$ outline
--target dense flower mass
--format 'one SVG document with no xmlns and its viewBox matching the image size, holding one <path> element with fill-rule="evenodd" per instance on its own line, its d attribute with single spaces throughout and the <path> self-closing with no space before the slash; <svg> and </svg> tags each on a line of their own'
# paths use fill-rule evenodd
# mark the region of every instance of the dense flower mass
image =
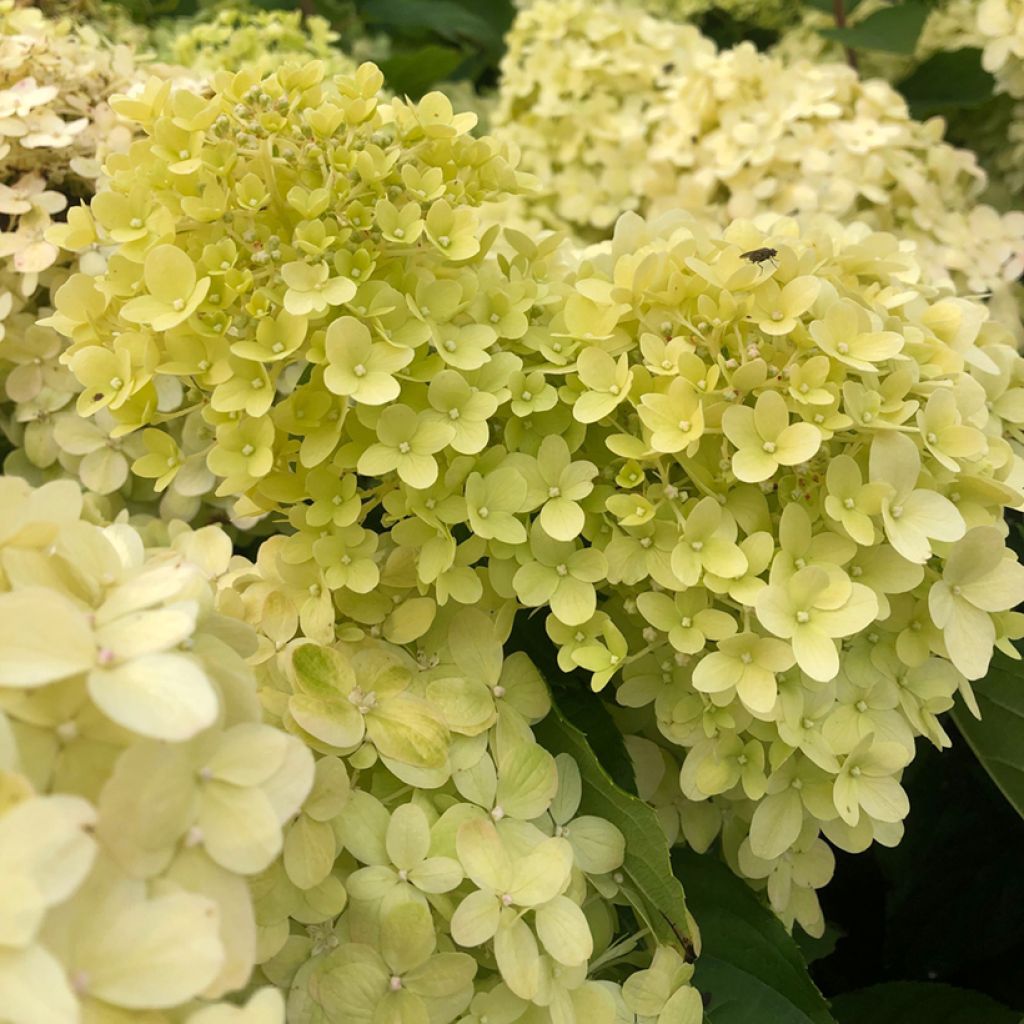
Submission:
<svg viewBox="0 0 1024 1024">
<path fill-rule="evenodd" d="M 287 591 L 231 552 L 230 540 L 214 526 L 193 532 L 179 523 L 150 525 L 147 537 L 123 521 L 103 528 L 81 520 L 82 494 L 67 480 L 35 489 L 8 477 L 0 481 L 0 550 L 5 568 L 0 620 L 0 1004 L 10 1024 L 124 1019 L 139 1013 L 154 1024 L 281 1024 L 291 1022 L 374 1019 L 476 1022 L 488 1012 L 505 1020 L 611 1023 L 658 1000 L 648 1019 L 698 1024 L 703 1007 L 688 982 L 693 970 L 675 951 L 626 937 L 632 972 L 623 985 L 588 978 L 588 961 L 616 962 L 619 924 L 612 899 L 618 891 L 626 838 L 608 821 L 578 812 L 582 780 L 572 757 L 551 755 L 535 743 L 531 728 L 551 707 L 546 686 L 525 655 L 503 656 L 501 616 L 467 608 L 438 623 L 414 652 L 374 639 L 349 622 L 326 646 L 296 636 L 297 616 Z"/>
<path fill-rule="evenodd" d="M 1024 98 L 1024 4 L 1019 0 L 982 0 L 977 8 L 977 29 L 984 43 L 983 61 L 986 69 L 995 74 L 999 88 L 1017 98 Z"/>
<path fill-rule="evenodd" d="M 0 601 L 0 858 L 4 867 L 0 884 L 0 1005 L 11 1024 L 111 1019 L 142 1011 L 189 1010 L 174 1019 L 196 1024 L 219 1018 L 196 999 L 215 1001 L 249 981 L 256 949 L 257 929 L 247 878 L 271 864 L 282 850 L 282 826 L 294 817 L 314 784 L 314 757 L 301 741 L 261 723 L 255 682 L 243 659 L 253 645 L 244 625 L 227 623 L 216 611 L 210 578 L 225 571 L 232 552 L 227 538 L 212 531 L 176 531 L 165 547 L 148 551 L 140 534 L 122 522 L 102 529 L 81 520 L 82 498 L 74 482 L 58 481 L 34 491 L 17 478 L 0 478 L 0 544 L 5 570 Z M 280 1024 L 284 1004 L 277 992 L 253 994 L 244 1022 Z"/>
<path fill-rule="evenodd" d="M 67 207 L 93 194 L 107 155 L 129 148 L 133 130 L 111 110 L 108 101 L 113 93 L 140 87 L 140 71 L 129 45 L 109 41 L 92 28 L 66 18 L 46 19 L 36 9 L 0 4 L 0 90 L 6 110 L 0 129 L 0 210 L 5 216 L 5 229 L 0 235 L 0 429 L 15 448 L 4 461 L 4 470 L 41 481 L 62 476 L 76 477 L 97 495 L 133 489 L 128 480 L 129 460 L 99 428 L 80 420 L 74 412 L 74 399 L 81 386 L 58 361 L 65 342 L 55 331 L 37 325 L 51 294 L 75 269 L 94 274 L 104 267 L 103 255 L 92 249 L 76 261 L 46 234 L 53 224 L 67 216 Z"/>
<path fill-rule="evenodd" d="M 1000 213 L 976 201 L 986 182 L 973 154 L 942 142 L 943 121 L 914 122 L 899 94 L 881 80 L 861 81 L 853 69 L 838 63 L 785 62 L 746 43 L 720 53 L 691 27 L 653 19 L 638 11 L 571 0 L 540 0 L 517 17 L 504 61 L 500 103 L 492 122 L 498 135 L 521 148 L 524 168 L 539 176 L 551 219 L 590 237 L 606 236 L 620 213 L 631 209 L 646 215 L 680 207 L 722 223 L 764 211 L 853 217 L 917 242 L 930 277 L 982 293 L 1019 276 L 1024 258 L 1024 215 Z"/>
<path fill-rule="evenodd" d="M 1005 510 L 1024 508 L 1024 361 L 1014 283 L 1024 268 L 1024 215 L 979 203 L 987 179 L 973 153 L 944 143 L 942 120 L 915 121 L 893 86 L 849 67 L 793 4 L 747 0 L 523 0 L 510 35 L 497 98 L 476 96 L 483 75 L 410 99 L 372 63 L 354 65 L 326 21 L 297 12 L 221 9 L 145 32 L 165 67 L 75 23 L 0 2 L 0 425 L 9 443 L 0 480 L 0 1020 L 20 1024 L 702 1024 L 705 1007 L 692 982 L 701 937 L 672 873 L 671 846 L 717 852 L 789 928 L 824 933 L 818 897 L 842 851 L 899 843 L 910 804 L 902 780 L 919 738 L 948 747 L 943 715 L 958 701 L 978 713 L 972 685 L 1024 635 L 1024 570 L 1009 549 Z M 998 172 L 992 202 L 1016 192 L 1017 0 L 935 3 L 915 55 L 862 64 L 893 81 L 935 52 L 979 45 L 1002 90 L 968 126 Z M 691 23 L 756 23 L 778 47 L 720 49 Z M 638 841 L 676 892 L 675 920 L 646 895 L 635 874 Z M 609 757 L 567 723 L 572 700 L 615 739 Z M 494 134 L 459 106 L 470 95 Z M 882 10 L 881 0 L 864 0 L 853 22 Z M 400 43 L 385 68 L 409 63 Z M 638 832 L 622 801 L 651 825 Z"/>
<path fill-rule="evenodd" d="M 355 65 L 334 45 L 339 37 L 325 19 L 314 15 L 304 18 L 300 10 L 249 10 L 228 7 L 198 18 L 184 32 L 180 20 L 156 30 L 156 41 L 168 60 L 197 74 L 210 74 L 221 69 L 237 71 L 245 66 L 265 72 L 273 70 L 290 60 L 315 58 L 324 61 L 332 72 L 352 71 Z"/>
<path fill-rule="evenodd" d="M 34 292 L 40 275 L 56 261 L 60 249 L 43 237 L 54 216 L 66 208 L 69 196 L 90 194 L 106 154 L 127 147 L 131 135 L 111 111 L 105 100 L 114 92 L 128 88 L 137 77 L 131 49 L 107 41 L 89 27 L 73 25 L 69 20 L 50 21 L 34 8 L 15 7 L 12 0 L 0 4 L 0 208 L 9 224 L 0 235 L 0 256 L 5 287 L 27 298 Z"/>
<path fill-rule="evenodd" d="M 829 874 L 817 868 L 782 886 L 796 856 L 826 857 L 819 832 L 846 849 L 895 840 L 907 806 L 898 781 L 918 735 L 948 743 L 935 716 L 985 672 L 994 647 L 1024 633 L 1013 607 L 1024 595 L 1024 571 L 1005 549 L 1002 508 L 1020 504 L 1024 361 L 982 305 L 935 289 L 914 255 L 890 235 L 820 219 L 804 224 L 768 215 L 718 231 L 681 212 L 647 223 L 634 215 L 620 219 L 612 243 L 573 263 L 551 240 L 505 231 L 498 257 L 486 255 L 500 229 L 479 227 L 476 207 L 522 186 L 498 144 L 466 135 L 472 122 L 434 93 L 416 105 L 378 100 L 379 75 L 371 65 L 327 83 L 313 63 L 265 77 L 220 75 L 213 99 L 156 91 L 131 104 L 149 137 L 109 164 L 110 185 L 83 215 L 83 229 L 110 244 L 132 214 L 143 224 L 112 252 L 105 276 L 72 278 L 58 293 L 48 324 L 72 339 L 65 359 L 82 384 L 81 413 L 102 413 L 146 448 L 133 470 L 170 488 L 190 458 L 219 495 L 288 527 L 260 549 L 260 570 L 290 601 L 280 643 L 297 627 L 316 643 L 329 643 L 339 617 L 395 644 L 422 644 L 462 606 L 542 608 L 563 669 L 586 669 L 598 690 L 613 681 L 620 704 L 647 711 L 646 734 L 685 750 L 675 813 L 701 821 L 690 842 L 711 841 L 718 818 L 692 805 L 729 806 L 727 841 L 743 874 L 766 879 L 778 912 L 820 929 L 813 891 Z M 206 440 L 186 456 L 165 426 L 187 417 L 202 425 Z M 333 734 L 354 743 L 371 727 L 349 713 Z"/>
</svg>

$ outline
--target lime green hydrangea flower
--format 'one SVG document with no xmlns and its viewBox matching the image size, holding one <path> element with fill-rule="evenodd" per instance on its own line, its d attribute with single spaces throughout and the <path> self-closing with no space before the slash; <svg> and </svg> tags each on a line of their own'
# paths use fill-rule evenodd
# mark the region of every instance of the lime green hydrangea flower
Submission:
<svg viewBox="0 0 1024 1024">
<path fill-rule="evenodd" d="M 485 224 L 477 209 L 523 188 L 510 149 L 468 135 L 470 120 L 433 95 L 416 104 L 384 100 L 374 67 L 329 82 L 312 63 L 269 74 L 219 75 L 204 115 L 171 91 L 146 94 L 145 138 L 112 164 L 107 192 L 127 194 L 142 182 L 175 220 L 174 238 L 120 253 L 96 209 L 97 236 L 114 248 L 105 274 L 73 277 L 57 293 L 49 327 L 69 337 L 68 366 L 88 352 L 127 353 L 131 384 L 103 392 L 113 435 L 168 432 L 186 458 L 168 491 L 196 458 L 210 475 L 188 481 L 195 497 L 233 498 L 235 516 L 288 526 L 261 545 L 255 567 L 236 562 L 224 608 L 262 630 L 257 651 L 266 719 L 325 757 L 340 758 L 391 815 L 397 802 L 416 802 L 430 823 L 430 857 L 462 858 L 456 838 L 465 822 L 492 822 L 510 864 L 524 862 L 569 811 L 550 812 L 558 775 L 529 728 L 548 709 L 542 683 L 524 662 L 498 659 L 516 611 L 541 608 L 563 672 L 581 668 L 630 709 L 630 727 L 664 742 L 659 807 L 672 839 L 686 829 L 709 845 L 724 819 L 731 863 L 749 834 L 759 878 L 790 878 L 781 917 L 821 930 L 812 882 L 781 867 L 825 838 L 847 850 L 897 838 L 900 820 L 867 799 L 855 819 L 839 778 L 867 733 L 906 750 L 908 735 L 938 736 L 928 716 L 984 672 L 993 649 L 1021 633 L 1016 576 L 1005 568 L 1002 509 L 1020 505 L 1021 364 L 1012 336 L 978 303 L 934 286 L 909 246 L 865 226 L 763 216 L 718 231 L 678 210 L 654 221 L 623 215 L 609 241 L 586 252 Z M 553 962 L 566 969 L 565 999 L 586 982 L 587 940 L 573 922 L 590 884 L 569 842 L 568 882 L 539 920 L 485 907 L 481 963 L 524 1001 L 536 1000 Z M 264 892 L 276 968 L 288 975 L 289 919 L 338 917 L 349 873 L 385 862 L 346 839 L 342 864 L 306 890 L 272 864 L 264 874 L 284 886 L 280 907 Z M 210 287 L 186 321 L 162 330 L 124 320 L 123 308 L 146 295 L 145 261 L 171 245 Z M 359 897 L 339 927 L 342 940 L 377 948 L 382 918 Z M 256 379 L 273 397 L 268 409 L 217 399 L 218 387 Z M 425 230 L 409 242 L 391 210 L 376 203 L 384 194 L 397 211 L 418 204 Z M 869 766 L 890 793 L 907 762 L 879 755 Z M 183 199 L 207 194 L 224 212 L 204 222 L 184 212 Z M 260 323 L 281 324 L 284 360 L 266 360 Z M 439 919 L 470 895 L 465 880 L 429 905 Z M 935 659 L 951 666 L 928 685 L 906 673 Z M 166 140 L 213 115 L 179 153 Z M 319 931 L 297 959 L 328 956 Z M 511 882 L 498 870 L 484 895 L 503 896 Z M 973 587 L 969 560 L 995 585 Z M 975 637 L 962 655 L 951 650 L 966 628 Z M 571 950 L 547 942 L 564 924 Z M 147 452 L 177 454 L 141 434 Z M 68 679 L 86 659 L 76 644 Z M 216 694 L 199 710 L 216 718 Z"/>
<path fill-rule="evenodd" d="M 581 775 L 570 757 L 554 758 L 534 742 L 531 728 L 551 707 L 545 683 L 523 653 L 504 658 L 508 603 L 490 596 L 482 608 L 442 610 L 432 627 L 399 647 L 352 619 L 329 623 L 329 647 L 300 635 L 299 591 L 275 570 L 281 543 L 266 542 L 255 565 L 235 554 L 223 530 L 151 521 L 144 536 L 124 521 L 105 527 L 83 521 L 82 492 L 65 480 L 34 490 L 16 478 L 0 477 L 0 543 L 6 564 L 20 563 L 27 571 L 3 582 L 5 632 L 0 639 L 0 896 L 0 992 L 14 1024 L 35 1024 L 41 1011 L 56 1020 L 170 1015 L 193 1024 L 283 1024 L 286 991 L 290 1021 L 333 1017 L 456 1021 L 478 1001 L 542 1014 L 553 997 L 576 1012 L 613 1014 L 619 987 L 590 979 L 589 958 L 616 941 L 615 928 L 593 923 L 582 907 L 605 899 L 590 878 L 618 870 L 627 838 L 596 815 L 579 815 Z M 94 661 L 110 672 L 175 639 L 176 673 L 145 672 L 146 692 L 106 687 L 94 701 Z M 204 675 L 214 696 L 214 718 L 175 736 L 189 664 Z M 168 723 L 149 730 L 149 701 L 163 705 Z M 649 963 L 659 947 L 652 941 L 633 953 L 638 964 Z M 26 631 L 18 614 L 38 617 L 37 631 Z M 53 629 L 39 613 L 45 599 Z"/>
</svg>

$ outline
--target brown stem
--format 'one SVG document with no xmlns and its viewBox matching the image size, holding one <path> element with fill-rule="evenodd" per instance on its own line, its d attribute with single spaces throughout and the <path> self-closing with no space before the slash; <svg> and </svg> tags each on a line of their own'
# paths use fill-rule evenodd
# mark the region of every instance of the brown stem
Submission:
<svg viewBox="0 0 1024 1024">
<path fill-rule="evenodd" d="M 841 29 L 846 27 L 847 24 L 844 4 L 844 0 L 833 0 L 833 11 L 836 27 Z M 844 47 L 847 62 L 852 69 L 858 70 L 857 58 L 853 49 L 848 46 Z"/>
<path fill-rule="evenodd" d="M 315 0 L 300 0 L 298 5 L 301 12 L 303 21 L 315 15 L 316 13 L 316 9 Z"/>
</svg>

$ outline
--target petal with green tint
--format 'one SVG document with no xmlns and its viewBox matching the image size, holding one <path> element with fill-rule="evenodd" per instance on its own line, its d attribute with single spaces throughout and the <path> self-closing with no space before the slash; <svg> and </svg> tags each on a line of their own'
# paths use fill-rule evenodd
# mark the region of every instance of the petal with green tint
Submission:
<svg viewBox="0 0 1024 1024">
<path fill-rule="evenodd" d="M 6 1019 L 12 1024 L 77 1024 L 80 1019 L 80 1008 L 61 963 L 39 945 L 22 949 L 0 948 L 0 1002 Z"/>
<path fill-rule="evenodd" d="M 295 648 L 291 656 L 291 663 L 297 688 L 304 693 L 324 699 L 348 694 L 357 684 L 349 659 L 340 652 L 328 647 L 307 643 Z"/>
<path fill-rule="evenodd" d="M 447 857 L 432 857 L 424 860 L 408 872 L 409 881 L 424 893 L 435 894 L 449 892 L 460 884 L 464 876 L 462 867 L 457 860 Z"/>
<path fill-rule="evenodd" d="M 477 970 L 477 963 L 471 956 L 461 953 L 440 953 L 433 956 L 423 964 L 407 972 L 403 977 L 403 985 L 411 991 L 425 998 L 446 998 L 459 992 L 471 984 Z"/>
<path fill-rule="evenodd" d="M 539 519 L 541 526 L 549 536 L 556 540 L 570 541 L 578 537 L 583 528 L 585 521 L 584 513 L 578 504 L 565 498 L 557 497 L 546 502 L 542 508 Z"/>
<path fill-rule="evenodd" d="M 313 737 L 333 747 L 344 749 L 356 746 L 364 738 L 365 720 L 356 707 L 346 699 L 324 699 L 301 692 L 293 695 L 288 702 L 288 711 L 299 726 Z"/>
<path fill-rule="evenodd" d="M 94 665 L 95 643 L 85 615 L 78 607 L 55 591 L 41 588 L 26 588 L 15 592 L 0 594 L 0 678 L 3 686 L 38 686 L 86 671 Z"/>
<path fill-rule="evenodd" d="M 376 1007 L 373 1018 L 373 1024 L 430 1024 L 430 1017 L 422 1000 L 413 992 L 401 988 L 396 991 L 391 989 L 385 993 Z"/>
<path fill-rule="evenodd" d="M 563 825 L 569 821 L 577 811 L 582 795 L 582 783 L 579 768 L 572 756 L 562 752 L 555 757 L 558 789 L 550 808 L 551 816 L 557 824 Z"/>
<path fill-rule="evenodd" d="M 704 1006 L 700 991 L 690 986 L 686 986 L 677 990 L 664 1006 L 658 1019 L 659 1024 L 700 1024 L 704 1019 Z"/>
<path fill-rule="evenodd" d="M 593 953 L 593 940 L 587 920 L 579 906 L 567 897 L 559 896 L 537 908 L 535 915 L 535 923 L 538 937 L 548 953 L 560 963 L 566 966 L 576 966 L 585 962 Z"/>
<path fill-rule="evenodd" d="M 504 914 L 494 937 L 494 951 L 497 965 L 503 979 L 511 991 L 522 998 L 530 1000 L 537 994 L 540 983 L 540 956 L 535 936 L 523 919 L 509 911 Z"/>
<path fill-rule="evenodd" d="M 556 588 L 550 599 L 550 607 L 555 616 L 563 623 L 569 626 L 582 625 L 592 617 L 596 609 L 596 592 L 592 584 L 568 576 L 560 577 Z"/>
<path fill-rule="evenodd" d="M 513 871 L 511 859 L 492 821 L 481 818 L 475 818 L 463 823 L 459 828 L 456 838 L 456 848 L 459 859 L 468 877 L 480 888 L 495 893 L 505 892 L 509 887 Z"/>
<path fill-rule="evenodd" d="M 547 810 L 558 789 L 558 776 L 554 758 L 537 743 L 514 746 L 499 762 L 496 804 L 506 814 L 518 819 L 529 820 L 537 817 Z"/>
<path fill-rule="evenodd" d="M 885 822 L 901 822 L 909 812 L 909 799 L 897 779 L 889 777 L 869 778 L 862 776 L 858 781 L 857 789 L 859 802 L 864 811 L 874 819 Z"/>
<path fill-rule="evenodd" d="M 427 686 L 427 699 L 440 708 L 449 728 L 465 735 L 476 735 L 492 725 L 496 715 L 493 696 L 486 686 L 474 679 L 455 678 L 433 679 Z"/>
<path fill-rule="evenodd" d="M 212 780 L 203 787 L 198 823 L 206 850 L 215 861 L 227 869 L 243 874 L 254 874 L 266 868 L 282 849 L 282 838 L 280 826 L 271 804 L 262 791 L 254 788 L 242 788 Z"/>
<path fill-rule="evenodd" d="M 380 929 L 380 950 L 387 964 L 397 975 L 423 963 L 433 952 L 436 946 L 436 934 L 430 910 L 423 901 L 410 899 L 393 906 L 383 914 Z"/>
<path fill-rule="evenodd" d="M 294 885 L 301 889 L 309 889 L 319 884 L 332 870 L 337 852 L 337 846 L 333 829 L 329 823 L 317 821 L 302 813 L 288 829 L 283 846 L 283 861 L 286 873 Z"/>
<path fill-rule="evenodd" d="M 427 855 L 430 844 L 430 833 L 429 824 L 425 812 L 417 805 L 410 803 L 398 806 L 392 813 L 386 835 L 386 848 L 391 861 L 399 870 L 409 870 L 421 862 Z"/>
<path fill-rule="evenodd" d="M 512 884 L 507 890 L 518 906 L 534 907 L 553 899 L 564 890 L 568 882 L 573 864 L 573 851 L 571 845 L 563 838 L 550 838 L 543 841 L 524 857 L 516 861 L 513 868 Z"/>
<path fill-rule="evenodd" d="M 88 677 L 88 691 L 94 702 L 109 718 L 128 729 L 143 736 L 170 741 L 182 741 L 190 738 L 213 723 L 218 713 L 219 704 L 216 691 L 199 664 L 190 656 L 171 653 L 162 653 L 145 656 L 108 669 L 94 669 Z"/>
<path fill-rule="evenodd" d="M 355 1024 L 372 1024 L 376 1008 L 387 991 L 388 975 L 381 964 L 374 963 L 357 962 L 345 964 L 322 975 L 314 983 L 312 977 L 308 983 L 312 994 L 325 1011 L 325 1016 L 311 1018 L 319 1024 L 325 1024 L 329 1021 L 351 1021 Z M 294 992 L 289 1001 L 289 1020 L 292 1020 Z"/>
<path fill-rule="evenodd" d="M 362 864 L 373 865 L 389 865 L 385 838 L 390 818 L 387 810 L 380 801 L 364 790 L 353 790 L 337 824 L 345 848 Z"/>
<path fill-rule="evenodd" d="M 361 868 L 351 873 L 346 880 L 346 886 L 351 897 L 359 900 L 374 901 L 385 898 L 399 881 L 397 874 L 391 867 L 380 865 L 374 865 Z"/>
<path fill-rule="evenodd" d="M 91 941 L 79 949 L 76 966 L 89 980 L 89 995 L 128 1009 L 162 1009 L 176 1006 L 198 995 L 219 974 L 225 953 L 218 937 L 218 916 L 216 904 L 206 898 L 180 891 L 167 893 L 153 899 L 129 903 L 91 928 Z"/>
<path fill-rule="evenodd" d="M 498 929 L 501 905 L 498 897 L 488 892 L 476 891 L 463 899 L 456 909 L 451 920 L 451 934 L 454 941 L 463 947 L 474 947 L 490 940 Z"/>
<path fill-rule="evenodd" d="M 427 702 L 418 698 L 403 695 L 392 697 L 376 706 L 366 717 L 366 725 L 369 736 L 381 755 L 415 767 L 436 768 L 443 766 L 447 758 L 450 736 L 447 728 Z"/>
<path fill-rule="evenodd" d="M 577 866 L 588 874 L 605 874 L 622 866 L 625 852 L 625 839 L 621 831 L 609 821 L 593 816 L 583 815 L 574 819 L 569 826 L 567 836 L 574 852 Z"/>
<path fill-rule="evenodd" d="M 242 723 L 231 728 L 224 734 L 212 756 L 206 761 L 203 767 L 210 776 L 221 781 L 241 786 L 259 785 L 276 772 L 284 761 L 289 741 L 287 735 L 278 730 L 259 723 Z"/>
<path fill-rule="evenodd" d="M 765 860 L 773 860 L 789 849 L 799 836 L 803 823 L 803 807 L 799 792 L 791 787 L 780 793 L 764 797 L 755 809 L 750 828 L 750 846 L 755 855 Z"/>
<path fill-rule="evenodd" d="M 793 631 L 792 646 L 799 667 L 813 679 L 822 682 L 828 682 L 835 678 L 839 671 L 839 657 L 835 641 L 827 636 L 813 625 L 797 625 Z"/>
</svg>

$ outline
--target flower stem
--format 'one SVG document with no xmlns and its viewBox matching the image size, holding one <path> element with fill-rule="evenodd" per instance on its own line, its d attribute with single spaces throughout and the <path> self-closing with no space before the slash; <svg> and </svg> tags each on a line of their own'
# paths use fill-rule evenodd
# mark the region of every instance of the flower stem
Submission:
<svg viewBox="0 0 1024 1024">
<path fill-rule="evenodd" d="M 847 24 L 844 0 L 833 0 L 833 10 L 834 18 L 837 28 L 845 28 Z M 858 71 L 858 64 L 856 55 L 853 49 L 849 46 L 844 47 L 847 62 L 851 68 Z"/>
</svg>

